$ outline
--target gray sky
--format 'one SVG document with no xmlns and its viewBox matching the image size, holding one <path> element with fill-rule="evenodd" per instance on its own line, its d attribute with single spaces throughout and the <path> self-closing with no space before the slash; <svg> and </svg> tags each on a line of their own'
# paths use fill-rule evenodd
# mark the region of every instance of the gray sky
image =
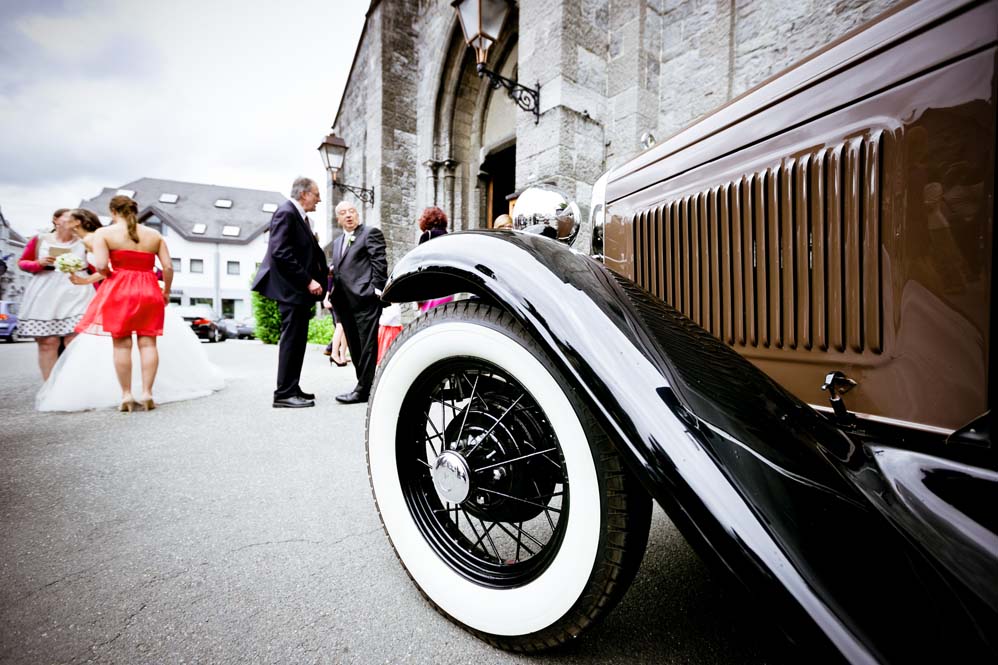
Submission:
<svg viewBox="0 0 998 665">
<path fill-rule="evenodd" d="M 97 195 L 103 186 L 117 187 L 141 176 L 278 191 L 287 194 L 294 176 L 305 175 L 323 183 L 325 176 L 316 147 L 332 125 L 369 4 L 366 0 L 172 0 L 168 2 L 137 2 L 133 0 L 35 0 L 28 2 L 0 1 L 0 206 L 5 216 L 21 234 L 32 235 L 49 222 L 51 211 Z M 322 206 L 315 217 L 326 219 Z"/>
</svg>

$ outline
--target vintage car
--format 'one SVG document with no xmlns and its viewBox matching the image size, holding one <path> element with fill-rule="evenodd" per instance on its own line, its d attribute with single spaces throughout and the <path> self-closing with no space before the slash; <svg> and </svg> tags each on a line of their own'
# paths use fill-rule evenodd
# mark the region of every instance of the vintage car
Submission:
<svg viewBox="0 0 998 665">
<path fill-rule="evenodd" d="M 512 231 L 449 234 L 418 247 L 397 263 L 383 299 L 403 303 L 465 291 L 475 297 L 432 310 L 407 327 L 381 365 L 368 410 L 367 449 L 371 486 L 387 536 L 412 580 L 439 611 L 491 645 L 528 652 L 564 644 L 598 621 L 625 592 L 643 555 L 654 498 L 700 554 L 724 573 L 806 654 L 830 654 L 850 662 L 998 662 L 998 455 L 990 437 L 994 384 L 993 337 L 997 2 L 922 2 L 904 5 L 745 94 L 605 176 L 596 190 L 592 252 L 577 251 L 541 235 Z M 518 224 L 551 226 L 550 235 L 569 237 L 575 210 L 567 201 L 531 210 L 523 196 L 516 206 Z"/>
</svg>

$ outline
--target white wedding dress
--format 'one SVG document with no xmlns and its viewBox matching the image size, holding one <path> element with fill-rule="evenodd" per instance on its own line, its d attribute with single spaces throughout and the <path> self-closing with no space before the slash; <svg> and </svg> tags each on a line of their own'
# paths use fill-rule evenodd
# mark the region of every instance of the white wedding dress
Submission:
<svg viewBox="0 0 998 665">
<path fill-rule="evenodd" d="M 113 365 L 111 336 L 79 334 L 61 355 L 50 376 L 36 395 L 36 410 L 41 411 L 77 411 L 114 407 L 120 403 L 121 392 Z M 163 335 L 158 338 L 159 364 L 153 388 L 153 399 L 158 404 L 204 397 L 224 387 L 224 379 L 221 370 L 209 361 L 200 341 L 190 327 L 173 307 L 166 307 Z M 141 371 L 137 344 L 133 344 L 133 366 L 132 392 L 137 398 L 141 392 Z"/>
</svg>

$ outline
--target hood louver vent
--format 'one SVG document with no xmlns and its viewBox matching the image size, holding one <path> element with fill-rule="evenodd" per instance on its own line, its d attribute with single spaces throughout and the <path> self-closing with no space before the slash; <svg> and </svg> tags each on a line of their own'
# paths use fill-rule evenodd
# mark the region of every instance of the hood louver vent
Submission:
<svg viewBox="0 0 998 665">
<path fill-rule="evenodd" d="M 635 281 L 725 342 L 735 347 L 825 351 L 880 354 L 883 350 L 880 249 L 882 136 L 878 133 L 783 160 L 777 165 L 638 214 L 634 224 Z"/>
</svg>

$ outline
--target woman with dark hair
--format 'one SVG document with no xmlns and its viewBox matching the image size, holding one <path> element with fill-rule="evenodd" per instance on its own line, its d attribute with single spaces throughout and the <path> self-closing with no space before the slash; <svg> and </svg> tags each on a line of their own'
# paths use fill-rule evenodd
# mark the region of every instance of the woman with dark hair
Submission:
<svg viewBox="0 0 998 665">
<path fill-rule="evenodd" d="M 89 210 L 79 208 L 70 210 L 69 214 L 72 220 L 72 230 L 83 242 L 87 250 L 88 275 L 84 276 L 73 273 L 69 275 L 70 281 L 76 285 L 92 284 L 97 288 L 105 276 L 94 268 L 92 264 L 93 250 L 91 243 L 91 236 L 103 226 L 97 215 Z"/>
<path fill-rule="evenodd" d="M 73 231 L 74 222 L 66 209 L 58 209 L 53 215 L 53 231 L 39 234 L 28 242 L 18 264 L 20 269 L 33 274 L 23 295 L 18 333 L 22 336 L 34 337 L 38 345 L 38 360 L 43 380 L 47 380 L 58 358 L 60 339 L 67 347 L 75 337 L 74 329 L 83 316 L 94 293 L 92 289 L 73 284 L 63 273 L 56 271 L 56 258 L 64 254 L 74 255 L 84 263 L 86 258 L 86 247 Z"/>
<path fill-rule="evenodd" d="M 119 195 L 112 198 L 109 205 L 114 223 L 95 232 L 92 242 L 95 268 L 108 276 L 77 327 L 77 331 L 111 336 L 113 340 L 113 360 L 122 395 L 119 411 L 132 411 L 136 403 L 131 392 L 132 372 L 132 335 L 136 335 L 142 371 L 141 405 L 147 410 L 155 408 L 152 391 L 159 360 L 155 339 L 163 334 L 164 311 L 173 277 L 172 261 L 165 241 L 157 231 L 137 224 L 138 205 L 128 196 Z M 156 257 L 162 266 L 164 286 L 160 289 L 154 271 Z"/>
<path fill-rule="evenodd" d="M 418 222 L 419 228 L 422 232 L 418 240 L 418 245 L 438 237 L 447 234 L 448 219 L 445 212 L 438 207 L 432 206 L 423 210 Z M 453 295 L 441 298 L 418 302 L 419 312 L 425 312 L 432 308 L 453 301 Z"/>
</svg>

